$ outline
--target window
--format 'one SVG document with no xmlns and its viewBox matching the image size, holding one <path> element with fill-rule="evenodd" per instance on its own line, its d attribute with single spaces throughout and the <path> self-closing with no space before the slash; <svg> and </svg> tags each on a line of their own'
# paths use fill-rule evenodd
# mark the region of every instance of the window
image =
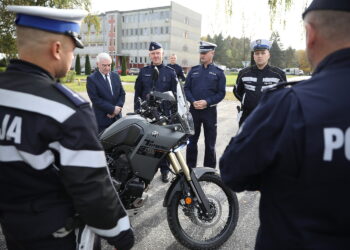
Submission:
<svg viewBox="0 0 350 250">
<path fill-rule="evenodd" d="M 135 29 L 135 35 L 138 35 L 138 29 Z"/>
<path fill-rule="evenodd" d="M 167 27 L 169 26 L 165 27 L 165 33 L 168 34 L 169 34 L 169 27 Z"/>
<path fill-rule="evenodd" d="M 142 63 L 142 57 L 140 57 L 140 63 Z"/>
<path fill-rule="evenodd" d="M 160 34 L 164 34 L 164 28 L 162 27 L 160 27 Z"/>
<path fill-rule="evenodd" d="M 147 57 L 144 57 L 145 61 L 144 59 L 144 62 L 147 63 Z"/>
<path fill-rule="evenodd" d="M 130 34 L 132 37 L 134 29 L 130 29 L 131 34 Z"/>
<path fill-rule="evenodd" d="M 189 18 L 187 17 L 185 17 L 184 23 L 188 25 L 189 25 Z"/>
<path fill-rule="evenodd" d="M 187 30 L 185 33 L 184 31 L 184 38 L 187 39 L 189 34 L 188 34 Z"/>
</svg>

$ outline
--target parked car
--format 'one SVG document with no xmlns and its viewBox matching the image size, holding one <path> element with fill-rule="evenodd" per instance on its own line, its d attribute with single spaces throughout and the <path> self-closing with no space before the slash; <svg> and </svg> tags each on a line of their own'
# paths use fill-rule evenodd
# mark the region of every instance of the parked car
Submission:
<svg viewBox="0 0 350 250">
<path fill-rule="evenodd" d="M 140 71 L 140 69 L 138 68 L 130 68 L 128 74 L 131 75 L 138 75 Z"/>
<path fill-rule="evenodd" d="M 301 70 L 298 68 L 287 68 L 282 70 L 287 74 L 285 75 L 297 75 L 301 76 L 299 75 L 304 75 L 304 74 L 303 70 Z"/>
</svg>

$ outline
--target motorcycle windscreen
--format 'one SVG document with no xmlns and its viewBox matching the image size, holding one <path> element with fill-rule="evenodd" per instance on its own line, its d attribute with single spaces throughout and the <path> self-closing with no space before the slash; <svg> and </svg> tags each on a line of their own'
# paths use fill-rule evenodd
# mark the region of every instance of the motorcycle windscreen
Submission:
<svg viewBox="0 0 350 250">
<path fill-rule="evenodd" d="M 183 127 L 186 134 L 190 134 L 193 135 L 194 133 L 194 124 L 192 116 L 190 112 L 189 111 L 189 106 L 184 94 L 184 92 L 183 85 L 179 82 L 178 81 L 176 94 L 177 96 L 177 105 L 178 113 L 180 117 L 181 123 Z"/>
</svg>

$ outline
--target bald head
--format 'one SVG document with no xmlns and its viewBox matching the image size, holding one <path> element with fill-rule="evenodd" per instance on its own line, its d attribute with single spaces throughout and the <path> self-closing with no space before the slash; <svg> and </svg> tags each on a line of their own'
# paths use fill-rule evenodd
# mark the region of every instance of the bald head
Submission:
<svg viewBox="0 0 350 250">
<path fill-rule="evenodd" d="M 51 43 L 55 41 L 59 41 L 63 43 L 66 36 L 59 34 L 52 33 L 41 30 L 30 28 L 25 27 L 17 26 L 17 44 L 19 51 L 25 53 L 25 54 L 30 53 L 36 53 L 40 51 L 42 52 L 45 49 L 50 46 Z M 41 56 L 38 53 L 37 56 Z"/>
<path fill-rule="evenodd" d="M 305 29 L 306 27 L 306 33 L 307 51 L 310 62 L 314 68 L 329 54 L 343 48 L 350 48 L 350 12 L 337 11 L 325 10 L 319 10 L 315 11 L 311 11 L 307 13 L 304 19 Z"/>
</svg>

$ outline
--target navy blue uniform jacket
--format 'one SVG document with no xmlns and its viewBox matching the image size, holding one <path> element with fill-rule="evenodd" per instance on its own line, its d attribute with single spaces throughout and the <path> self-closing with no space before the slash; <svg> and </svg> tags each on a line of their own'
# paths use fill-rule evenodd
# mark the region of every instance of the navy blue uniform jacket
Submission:
<svg viewBox="0 0 350 250">
<path fill-rule="evenodd" d="M 260 207 L 260 218 L 261 224 L 258 234 L 256 245 L 256 249 L 348 249 L 350 245 L 350 201 L 349 197 L 350 183 L 350 118 L 349 114 L 350 106 L 349 94 L 350 90 L 349 74 L 350 70 L 350 48 L 338 51 L 326 57 L 316 69 L 311 79 L 299 83 L 289 88 L 279 88 L 267 91 L 263 96 L 258 106 L 246 120 L 237 136 L 233 138 L 224 153 L 220 161 L 221 176 L 224 182 L 235 191 L 252 190 L 260 190 L 261 194 Z"/>
<path fill-rule="evenodd" d="M 218 104 L 225 97 L 226 91 L 226 78 L 222 69 L 218 68 L 215 64 L 211 64 L 205 69 L 203 65 L 199 65 L 192 67 L 186 79 L 186 82 L 184 88 L 187 100 L 192 104 L 195 101 L 202 100 L 206 100 L 208 107 Z"/>
<path fill-rule="evenodd" d="M 97 122 L 100 127 L 108 126 L 115 121 L 107 117 L 107 114 L 111 114 L 114 112 L 115 106 L 123 107 L 125 100 L 125 92 L 122 86 L 120 78 L 118 74 L 110 71 L 110 76 L 113 92 L 113 97 L 109 85 L 104 79 L 101 73 L 97 69 L 94 73 L 87 77 L 87 91 L 93 107 Z"/>
<path fill-rule="evenodd" d="M 171 68 L 162 64 L 157 66 L 159 71 L 159 76 L 157 82 L 153 83 L 152 76 L 154 68 L 152 64 L 141 69 L 135 83 L 134 107 L 136 111 L 139 107 L 138 97 L 145 101 L 147 95 L 151 92 L 153 88 L 153 84 L 154 84 L 154 90 L 161 92 L 172 91 L 175 95 L 177 86 L 177 78 L 174 70 Z"/>
</svg>

